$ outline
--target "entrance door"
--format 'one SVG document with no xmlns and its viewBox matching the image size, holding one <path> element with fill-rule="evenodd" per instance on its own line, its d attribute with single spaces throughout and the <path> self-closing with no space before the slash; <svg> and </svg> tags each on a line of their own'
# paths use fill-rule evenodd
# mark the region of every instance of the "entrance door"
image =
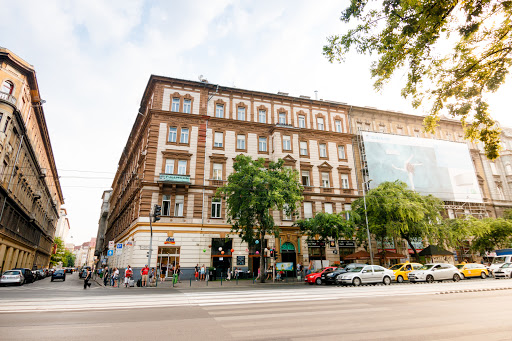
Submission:
<svg viewBox="0 0 512 341">
<path fill-rule="evenodd" d="M 295 277 L 296 275 L 296 255 L 295 248 L 293 244 L 289 242 L 285 242 L 281 247 L 281 259 L 283 263 L 290 262 L 288 263 L 293 263 L 293 271 L 286 271 L 284 275 L 284 276 L 289 277 Z"/>
<path fill-rule="evenodd" d="M 171 278 L 173 274 L 171 270 L 174 266 L 175 269 L 179 263 L 180 259 L 180 247 L 159 247 L 158 252 L 158 262 L 160 265 L 160 270 L 165 269 L 165 278 Z"/>
</svg>

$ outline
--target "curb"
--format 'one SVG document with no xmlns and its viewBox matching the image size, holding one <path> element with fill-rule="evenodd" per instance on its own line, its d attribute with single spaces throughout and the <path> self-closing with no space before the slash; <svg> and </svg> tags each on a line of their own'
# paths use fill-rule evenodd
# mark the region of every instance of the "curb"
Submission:
<svg viewBox="0 0 512 341">
<path fill-rule="evenodd" d="M 505 287 L 503 288 L 493 288 L 473 289 L 468 289 L 454 290 L 441 292 L 435 293 L 438 294 L 451 294 L 458 293 L 477 292 L 489 291 L 508 290 L 512 290 L 512 287 Z"/>
</svg>

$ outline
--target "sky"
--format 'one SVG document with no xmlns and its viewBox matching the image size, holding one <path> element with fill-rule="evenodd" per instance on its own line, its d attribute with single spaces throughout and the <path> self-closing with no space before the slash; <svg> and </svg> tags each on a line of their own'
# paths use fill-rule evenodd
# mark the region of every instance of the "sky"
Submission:
<svg viewBox="0 0 512 341">
<path fill-rule="evenodd" d="M 379 93 L 375 93 L 369 71 L 372 57 L 350 54 L 344 64 L 330 64 L 321 53 L 327 36 L 346 31 L 348 26 L 338 20 L 348 1 L 242 1 L 220 0 L 212 1 L 72 0 L 0 0 L 2 15 L 0 22 L 0 46 L 8 48 L 35 67 L 47 123 L 71 228 L 67 241 L 77 245 L 96 237 L 103 191 L 111 188 L 118 162 L 136 117 L 144 89 L 151 74 L 194 80 L 201 75 L 211 83 L 272 93 L 286 92 L 293 96 L 305 95 L 313 98 L 318 90 L 318 98 L 415 114 L 426 114 L 420 110 L 414 111 L 407 100 L 400 96 L 401 82 L 405 81 L 405 74 L 399 74 Z M 494 117 L 504 126 L 512 127 L 512 115 L 508 115 L 508 98 L 512 92 L 512 83 L 509 79 L 500 90 L 491 96 L 491 108 Z"/>
</svg>

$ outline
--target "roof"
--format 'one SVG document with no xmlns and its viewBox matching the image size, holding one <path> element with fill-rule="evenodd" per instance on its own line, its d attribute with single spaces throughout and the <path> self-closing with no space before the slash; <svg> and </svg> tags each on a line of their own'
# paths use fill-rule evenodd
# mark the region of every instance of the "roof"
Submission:
<svg viewBox="0 0 512 341">
<path fill-rule="evenodd" d="M 430 256 L 437 255 L 435 256 L 448 255 L 453 256 L 453 253 L 442 248 L 438 246 L 434 245 L 429 245 L 428 247 L 422 250 L 419 254 L 419 256 Z"/>
</svg>

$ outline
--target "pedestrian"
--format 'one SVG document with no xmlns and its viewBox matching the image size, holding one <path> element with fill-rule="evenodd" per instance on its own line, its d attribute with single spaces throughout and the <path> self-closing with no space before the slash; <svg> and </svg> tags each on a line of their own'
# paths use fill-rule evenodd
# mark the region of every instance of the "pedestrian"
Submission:
<svg viewBox="0 0 512 341">
<path fill-rule="evenodd" d="M 156 277 L 155 268 L 151 268 L 150 275 L 149 273 L 149 278 L 150 286 L 152 286 L 155 282 L 156 284 Z"/>
<path fill-rule="evenodd" d="M 175 273 L 177 277 L 177 280 L 180 284 L 181 283 L 180 278 L 181 272 L 180 268 L 180 264 L 179 263 L 176 267 L 176 269 Z"/>
<path fill-rule="evenodd" d="M 256 278 L 256 280 L 260 279 L 261 273 L 261 269 L 259 266 L 258 270 L 258 274 Z"/>
<path fill-rule="evenodd" d="M 270 265 L 267 270 L 267 275 L 266 280 L 270 280 L 268 279 L 272 278 L 272 269 Z"/>
<path fill-rule="evenodd" d="M 125 270 L 125 276 L 124 281 L 125 287 L 128 287 L 130 283 L 130 281 L 133 275 L 133 272 L 130 266 L 129 264 Z"/>
<path fill-rule="evenodd" d="M 163 282 L 165 281 L 166 274 L 167 270 L 167 268 L 166 264 L 162 263 L 161 266 L 160 281 Z"/>
<path fill-rule="evenodd" d="M 104 286 L 107 286 L 109 272 L 108 270 L 108 266 L 106 266 L 104 270 L 103 278 Z"/>
<path fill-rule="evenodd" d="M 195 281 L 198 281 L 199 277 L 199 273 L 197 268 L 196 267 L 194 275 L 195 279 Z"/>
<path fill-rule="evenodd" d="M 231 279 L 231 268 L 228 268 L 227 271 L 227 280 L 230 281 Z"/>
<path fill-rule="evenodd" d="M 91 280 L 92 273 L 90 269 L 88 268 L 85 270 L 87 271 L 85 276 L 84 283 L 84 289 L 86 289 L 91 286 L 91 283 L 89 283 L 90 278 Z"/>
<path fill-rule="evenodd" d="M 119 283 L 118 282 L 119 278 L 119 274 L 120 274 L 119 270 L 116 266 L 116 268 L 114 268 L 114 287 L 119 287 Z"/>
<path fill-rule="evenodd" d="M 147 263 L 143 269 L 141 269 L 142 283 L 142 287 L 144 287 L 148 284 L 148 280 L 149 268 Z"/>
</svg>

